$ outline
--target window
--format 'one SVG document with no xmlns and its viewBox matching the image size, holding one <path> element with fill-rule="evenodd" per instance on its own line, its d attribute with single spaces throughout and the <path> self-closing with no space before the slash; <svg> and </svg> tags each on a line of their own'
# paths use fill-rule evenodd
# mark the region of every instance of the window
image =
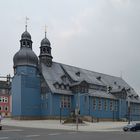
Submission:
<svg viewBox="0 0 140 140">
<path fill-rule="evenodd" d="M 7 107 L 6 105 L 4 108 L 5 111 L 8 111 L 9 109 L 8 105 Z"/>
<path fill-rule="evenodd" d="M 30 42 L 27 42 L 27 47 L 30 47 Z"/>
<path fill-rule="evenodd" d="M 102 105 L 101 98 L 98 98 L 98 110 L 102 110 Z"/>
<path fill-rule="evenodd" d="M 107 99 L 104 99 L 104 110 L 107 111 Z"/>
<path fill-rule="evenodd" d="M 110 111 L 113 111 L 113 100 L 110 100 Z"/>
<path fill-rule="evenodd" d="M 79 72 L 75 73 L 79 78 L 80 76 L 80 72 L 78 71 Z"/>
<path fill-rule="evenodd" d="M 2 89 L 1 91 L 3 95 L 4 94 L 6 93 L 6 89 Z"/>
<path fill-rule="evenodd" d="M 64 85 L 61 85 L 61 89 L 64 90 Z"/>
<path fill-rule="evenodd" d="M 0 111 L 4 110 L 3 109 L 2 105 L 1 107 L 0 105 Z"/>
<path fill-rule="evenodd" d="M 114 111 L 117 111 L 118 109 L 118 104 L 116 100 L 114 103 Z"/>
<path fill-rule="evenodd" d="M 48 104 L 46 103 L 42 103 L 41 106 L 42 109 L 44 109 L 48 108 Z"/>
<path fill-rule="evenodd" d="M 96 110 L 96 98 L 93 98 L 93 109 Z"/>
<path fill-rule="evenodd" d="M 43 48 L 43 51 L 41 52 L 46 53 L 46 48 Z"/>
<path fill-rule="evenodd" d="M 26 44 L 25 40 L 23 43 L 22 41 L 22 45 L 25 46 Z"/>
<path fill-rule="evenodd" d="M 8 103 L 8 97 L 1 96 L 0 98 L 0 102 L 4 103 Z"/>
<path fill-rule="evenodd" d="M 8 99 L 9 98 L 5 97 L 5 103 L 8 103 Z"/>
<path fill-rule="evenodd" d="M 67 84 L 66 89 L 69 90 L 69 86 Z"/>
<path fill-rule="evenodd" d="M 84 97 L 84 101 L 86 104 L 87 100 L 87 96 Z"/>
<path fill-rule="evenodd" d="M 45 94 L 41 94 L 41 99 L 44 100 L 48 98 L 48 94 L 46 92 Z"/>
<path fill-rule="evenodd" d="M 47 53 L 50 54 L 50 49 L 47 49 Z"/>
<path fill-rule="evenodd" d="M 63 76 L 61 76 L 62 81 L 66 82 L 67 78 L 64 74 Z"/>
<path fill-rule="evenodd" d="M 63 95 L 61 98 L 61 108 L 70 108 L 71 106 L 71 96 L 67 96 Z"/>
</svg>

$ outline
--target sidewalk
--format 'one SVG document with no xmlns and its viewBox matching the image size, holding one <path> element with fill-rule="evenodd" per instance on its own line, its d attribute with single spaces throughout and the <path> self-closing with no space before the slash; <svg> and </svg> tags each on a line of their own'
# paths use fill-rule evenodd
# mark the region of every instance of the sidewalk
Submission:
<svg viewBox="0 0 140 140">
<path fill-rule="evenodd" d="M 76 131 L 76 125 L 74 124 L 63 124 L 59 122 L 61 121 L 57 120 L 13 120 L 9 118 L 6 118 L 2 120 L 2 125 L 13 126 L 25 127 L 34 128 L 52 129 L 67 130 Z M 128 123 L 126 122 L 101 122 L 95 123 L 85 122 L 85 124 L 79 124 L 78 126 L 78 130 L 81 131 L 90 131 L 88 132 L 93 131 L 122 131 L 122 127 Z"/>
</svg>

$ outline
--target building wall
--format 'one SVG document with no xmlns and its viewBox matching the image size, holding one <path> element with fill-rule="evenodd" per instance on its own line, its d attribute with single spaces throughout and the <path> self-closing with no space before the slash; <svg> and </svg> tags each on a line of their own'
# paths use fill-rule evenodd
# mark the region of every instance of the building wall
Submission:
<svg viewBox="0 0 140 140">
<path fill-rule="evenodd" d="M 10 111 L 11 113 L 10 106 L 10 96 L 6 95 L 1 95 L 0 98 L 0 113 L 4 116 L 10 116 Z"/>
<path fill-rule="evenodd" d="M 70 115 L 70 114 L 72 110 L 72 95 L 71 98 L 71 103 L 70 108 L 66 107 L 63 107 L 61 104 L 61 100 L 63 95 L 60 94 L 48 93 L 48 95 L 46 99 L 45 97 L 41 99 L 41 107 L 42 117 L 47 117 L 51 116 L 58 117 L 61 115 L 65 117 Z"/>
<path fill-rule="evenodd" d="M 12 83 L 12 97 L 12 116 L 15 117 L 22 117 L 26 118 L 30 117 L 30 118 L 34 116 L 39 118 L 41 116 L 40 99 L 40 78 L 38 74 L 37 76 L 37 72 L 36 68 L 31 67 L 21 66 L 22 67 L 17 67 L 19 68 L 15 71 L 17 72 L 14 77 Z"/>
<path fill-rule="evenodd" d="M 10 97 L 10 80 L 8 83 L 7 77 L 2 77 L 7 79 L 4 81 L 5 80 L 0 81 L 0 112 L 3 116 L 7 117 L 5 116 L 10 116 L 11 114 L 11 110 L 10 106 L 11 102 Z"/>
<path fill-rule="evenodd" d="M 121 99 L 115 100 L 117 99 L 102 98 L 89 96 L 88 93 L 75 94 L 70 96 L 71 98 L 70 102 L 70 107 L 65 107 L 61 105 L 61 101 L 63 96 L 67 96 L 65 95 L 48 92 L 45 94 L 41 94 L 40 85 L 40 76 L 39 76 L 36 68 L 27 66 L 20 66 L 16 69 L 16 73 L 13 79 L 12 84 L 12 116 L 15 117 L 28 117 L 32 118 L 51 117 L 58 117 L 61 115 L 60 114 L 64 117 L 70 116 L 71 112 L 71 111 L 75 111 L 76 107 L 80 106 L 79 107 L 80 111 L 80 116 L 88 116 L 93 117 L 99 119 L 105 119 L 120 120 L 126 118 L 127 118 L 128 111 L 128 107 L 127 103 L 125 99 Z M 140 118 L 140 113 L 137 112 L 140 111 L 140 105 L 135 103 L 134 103 L 132 104 L 131 105 L 131 120 L 139 120 Z M 93 103 L 94 98 L 95 99 L 96 99 L 95 103 Z M 112 108 L 111 110 L 111 104 L 113 101 Z M 105 107 L 105 103 L 106 105 L 106 110 Z M 95 106 L 96 103 L 96 108 Z M 100 108 L 99 106 L 100 103 Z"/>
<path fill-rule="evenodd" d="M 127 107 L 128 109 L 127 104 L 127 103 L 125 99 L 119 99 L 119 109 L 118 116 L 119 114 L 119 119 L 123 119 L 121 120 L 126 119 L 127 111 Z"/>
<path fill-rule="evenodd" d="M 80 116 L 90 116 L 95 118 L 110 119 L 118 120 L 119 118 L 119 102 L 120 101 L 116 100 L 105 98 L 94 97 L 82 94 L 80 95 L 79 93 L 79 104 L 80 112 Z M 75 94 L 74 99 L 74 105 L 76 108 L 76 104 L 78 104 L 78 94 Z M 112 106 L 112 110 L 110 107 L 111 102 L 113 102 Z M 96 103 L 93 103 L 93 100 L 96 99 Z M 99 106 L 99 99 L 100 101 L 100 109 Z M 105 101 L 106 103 L 106 110 L 105 107 Z"/>
<path fill-rule="evenodd" d="M 140 104 L 136 103 L 131 103 L 130 106 L 130 120 L 140 120 Z"/>
<path fill-rule="evenodd" d="M 12 96 L 12 116 L 20 116 L 21 112 L 21 75 L 15 75 L 12 80 L 12 90 L 11 88 Z"/>
</svg>

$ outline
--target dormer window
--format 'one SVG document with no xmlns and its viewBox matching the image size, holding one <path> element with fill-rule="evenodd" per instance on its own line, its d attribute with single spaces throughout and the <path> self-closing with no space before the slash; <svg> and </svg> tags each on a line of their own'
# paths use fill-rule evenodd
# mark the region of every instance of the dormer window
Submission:
<svg viewBox="0 0 140 140">
<path fill-rule="evenodd" d="M 101 76 L 98 76 L 96 79 L 100 81 L 101 81 Z"/>
<path fill-rule="evenodd" d="M 61 77 L 62 81 L 65 82 L 66 82 L 66 78 L 68 78 L 64 75 L 62 76 Z"/>
<path fill-rule="evenodd" d="M 64 88 L 64 85 L 61 85 L 61 89 L 64 90 L 65 86 Z"/>
<path fill-rule="evenodd" d="M 57 89 L 59 89 L 59 85 L 56 81 L 56 83 L 54 83 L 54 87 Z"/>
<path fill-rule="evenodd" d="M 67 84 L 66 89 L 69 90 L 69 86 Z"/>
<path fill-rule="evenodd" d="M 137 95 L 133 97 L 135 97 L 136 98 L 137 100 L 139 96 Z"/>
<path fill-rule="evenodd" d="M 75 73 L 79 78 L 80 76 L 80 72 L 78 71 L 79 72 Z"/>
<path fill-rule="evenodd" d="M 118 86 L 119 89 L 121 89 L 121 86 Z"/>
<path fill-rule="evenodd" d="M 133 97 L 133 96 L 132 94 L 127 97 L 131 98 Z"/>
</svg>

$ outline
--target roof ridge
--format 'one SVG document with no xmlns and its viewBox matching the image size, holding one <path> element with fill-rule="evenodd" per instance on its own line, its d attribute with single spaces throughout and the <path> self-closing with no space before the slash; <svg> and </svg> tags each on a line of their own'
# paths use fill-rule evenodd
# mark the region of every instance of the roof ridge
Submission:
<svg viewBox="0 0 140 140">
<path fill-rule="evenodd" d="M 89 71 L 90 72 L 99 74 L 112 77 L 118 78 L 123 80 L 123 78 L 121 77 L 116 76 L 103 73 L 90 70 L 85 69 L 80 67 L 78 67 L 71 65 L 61 63 L 57 62 L 53 62 L 53 63 L 57 63 L 58 64 L 67 66 L 72 67 L 86 71 Z"/>
</svg>

